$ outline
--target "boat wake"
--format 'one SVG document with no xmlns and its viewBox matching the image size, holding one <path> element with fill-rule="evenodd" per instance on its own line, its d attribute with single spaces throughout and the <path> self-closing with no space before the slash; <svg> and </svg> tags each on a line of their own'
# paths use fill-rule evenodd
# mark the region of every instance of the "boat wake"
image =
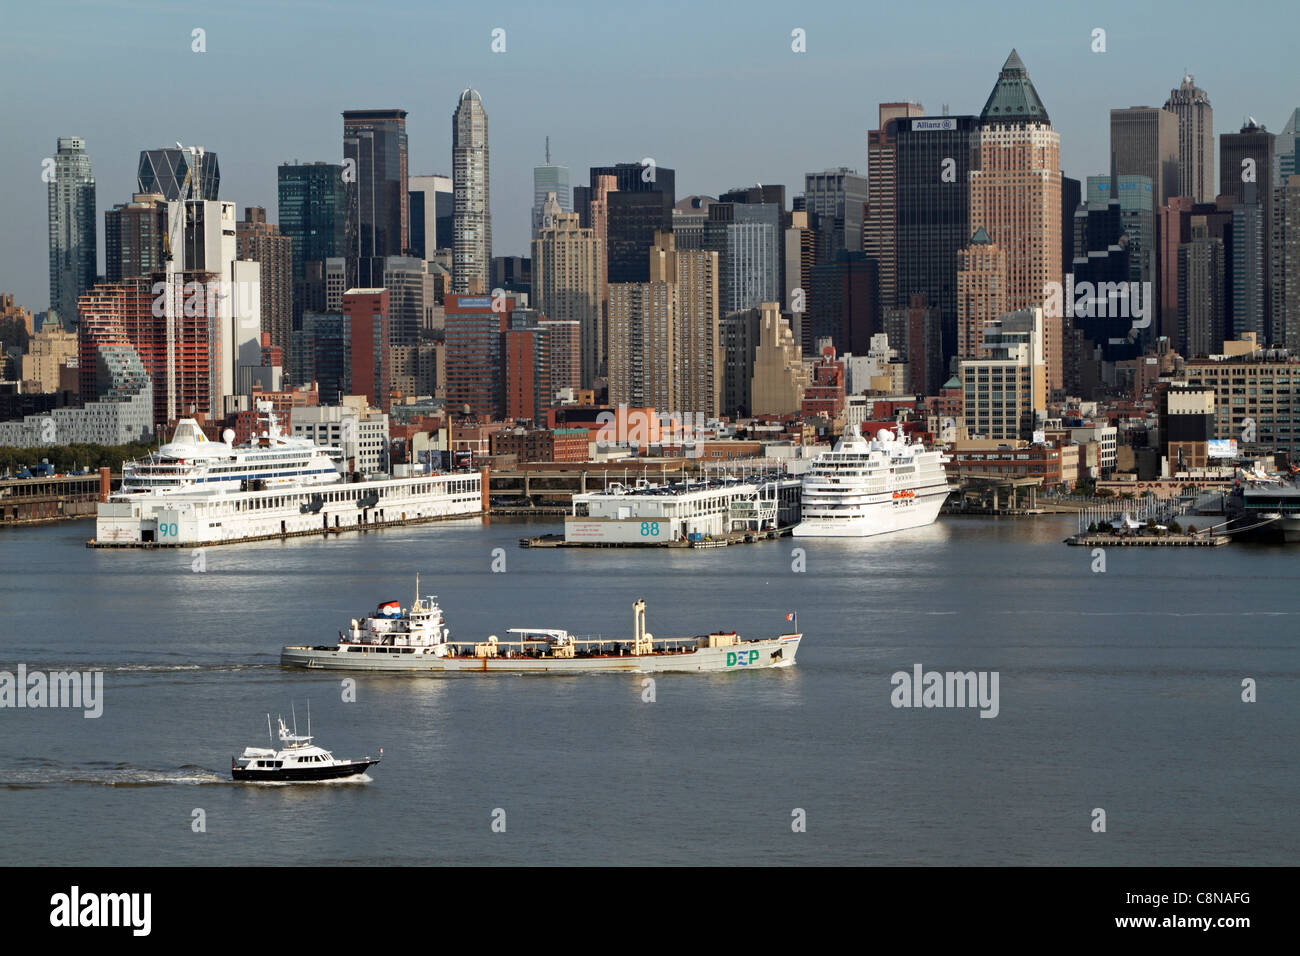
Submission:
<svg viewBox="0 0 1300 956">
<path fill-rule="evenodd" d="M 86 766 L 68 767 L 53 763 L 47 763 L 30 769 L 11 770 L 0 768 L 0 789 L 19 790 L 71 786 L 147 787 L 178 785 L 199 785 L 231 782 L 228 778 L 205 768 L 189 765 L 171 770 L 162 770 L 136 767 L 128 764 L 94 763 Z"/>
</svg>

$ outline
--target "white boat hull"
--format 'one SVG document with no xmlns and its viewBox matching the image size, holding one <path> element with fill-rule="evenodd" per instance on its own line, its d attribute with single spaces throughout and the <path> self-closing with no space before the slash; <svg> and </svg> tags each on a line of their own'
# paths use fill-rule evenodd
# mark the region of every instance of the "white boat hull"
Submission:
<svg viewBox="0 0 1300 956">
<path fill-rule="evenodd" d="M 840 517 L 820 517 L 803 521 L 792 530 L 793 537 L 863 537 L 906 530 L 931 524 L 936 520 L 949 491 L 946 487 L 934 492 L 917 492 L 914 498 L 894 499 L 890 497 L 861 506 L 851 514 Z"/>
<path fill-rule="evenodd" d="M 468 656 L 438 657 L 431 654 L 396 655 L 387 650 L 291 646 L 283 648 L 281 666 L 327 669 L 435 674 L 458 673 L 531 673 L 544 674 L 581 673 L 674 673 L 729 672 L 786 667 L 793 665 L 801 635 L 784 635 L 778 638 L 749 641 L 727 647 L 698 648 L 688 652 L 565 658 L 504 657 L 478 658 Z"/>
</svg>

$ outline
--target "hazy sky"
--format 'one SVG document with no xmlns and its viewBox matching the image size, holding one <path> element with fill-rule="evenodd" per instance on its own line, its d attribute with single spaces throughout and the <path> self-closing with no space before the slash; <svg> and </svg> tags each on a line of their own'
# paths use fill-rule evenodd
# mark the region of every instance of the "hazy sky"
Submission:
<svg viewBox="0 0 1300 956">
<path fill-rule="evenodd" d="M 1276 132 L 1300 101 L 1296 41 L 1300 10 L 1294 1 L 1258 4 L 1098 2 L 1084 4 L 791 2 L 752 0 L 736 4 L 658 0 L 635 3 L 371 3 L 330 0 L 48 2 L 7 2 L 0 34 L 0 160 L 0 288 L 36 312 L 48 306 L 47 196 L 40 169 L 60 135 L 86 138 L 97 182 L 100 273 L 103 269 L 103 210 L 131 198 L 140 150 L 182 141 L 219 153 L 222 199 L 265 207 L 276 222 L 276 166 L 288 160 L 340 162 L 343 109 L 407 109 L 411 174 L 450 173 L 451 114 L 463 87 L 479 89 L 489 117 L 495 255 L 527 254 L 532 166 L 543 161 L 544 137 L 551 136 L 552 161 L 570 166 L 572 183 L 586 183 L 588 166 L 650 158 L 677 171 L 678 197 L 760 182 L 786 184 L 788 198 L 801 192 L 804 172 L 842 165 L 866 172 L 866 131 L 875 127 L 879 101 L 916 100 L 930 113 L 978 114 L 1011 47 L 1018 49 L 1061 137 L 1064 171 L 1078 180 L 1107 169 L 1109 108 L 1162 104 L 1187 69 L 1211 96 L 1217 133 L 1237 130 L 1247 114 Z M 492 30 L 505 29 L 506 53 L 492 53 Z M 806 31 L 806 53 L 791 52 L 793 29 Z M 1094 28 L 1106 30 L 1106 53 L 1092 53 Z M 191 51 L 195 28 L 206 30 L 206 53 Z"/>
</svg>

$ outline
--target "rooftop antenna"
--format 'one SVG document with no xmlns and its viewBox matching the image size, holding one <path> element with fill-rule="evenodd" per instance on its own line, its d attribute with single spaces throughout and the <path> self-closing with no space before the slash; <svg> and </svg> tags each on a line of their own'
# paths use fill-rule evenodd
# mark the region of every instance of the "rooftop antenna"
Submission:
<svg viewBox="0 0 1300 956">
<path fill-rule="evenodd" d="M 546 165 L 551 165 L 549 143 L 549 135 L 547 135 L 545 139 L 545 147 Z"/>
</svg>

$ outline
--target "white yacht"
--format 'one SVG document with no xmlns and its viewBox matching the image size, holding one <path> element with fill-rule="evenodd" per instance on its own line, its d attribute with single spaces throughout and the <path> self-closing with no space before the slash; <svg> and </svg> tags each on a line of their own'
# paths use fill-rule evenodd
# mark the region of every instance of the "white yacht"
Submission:
<svg viewBox="0 0 1300 956">
<path fill-rule="evenodd" d="M 340 760 L 324 749 L 313 744 L 309 726 L 307 735 L 297 735 L 295 727 L 292 733 L 280 716 L 278 720 L 281 748 L 247 747 L 239 758 L 232 758 L 232 778 L 237 781 L 254 782 L 313 782 L 358 777 L 382 759 L 382 748 L 379 757 L 367 757 L 357 760 Z M 268 713 L 268 738 L 271 732 Z"/>
<path fill-rule="evenodd" d="M 269 401 L 258 401 L 259 431 L 247 445 L 233 445 L 234 433 L 227 429 L 222 442 L 209 440 L 195 419 L 181 419 L 172 440 L 143 460 L 123 465 L 123 486 L 97 506 L 96 536 L 88 545 L 99 548 L 194 547 L 313 534 L 326 534 L 481 514 L 486 506 L 481 472 L 473 471 L 431 473 L 421 465 L 399 466 L 403 473 L 391 477 L 345 474 L 342 450 L 283 434 Z"/>
<path fill-rule="evenodd" d="M 341 479 L 337 463 L 343 458 L 341 449 L 283 435 L 268 402 L 260 409 L 266 429 L 246 445 L 233 446 L 234 431 L 226 428 L 223 442 L 210 441 L 194 419 L 180 419 L 170 441 L 141 461 L 124 463 L 122 486 L 111 500 L 123 500 L 133 495 L 157 495 L 244 490 L 337 483 Z"/>
<path fill-rule="evenodd" d="M 887 429 L 881 429 L 871 441 L 863 437 L 857 425 L 850 425 L 832 451 L 815 458 L 802 481 L 801 522 L 792 530 L 795 537 L 861 537 L 896 531 L 932 524 L 951 490 L 943 465 L 946 460 L 942 453 L 898 437 Z"/>
</svg>

